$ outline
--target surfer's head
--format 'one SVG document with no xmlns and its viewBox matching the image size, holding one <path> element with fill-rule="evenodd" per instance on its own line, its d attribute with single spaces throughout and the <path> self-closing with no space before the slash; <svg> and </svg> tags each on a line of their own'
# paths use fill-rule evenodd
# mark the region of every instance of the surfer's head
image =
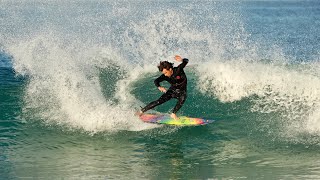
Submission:
<svg viewBox="0 0 320 180">
<path fill-rule="evenodd" d="M 158 66 L 159 71 L 162 72 L 165 76 L 170 77 L 173 73 L 173 63 L 171 63 L 167 61 L 160 61 L 160 64 Z"/>
</svg>

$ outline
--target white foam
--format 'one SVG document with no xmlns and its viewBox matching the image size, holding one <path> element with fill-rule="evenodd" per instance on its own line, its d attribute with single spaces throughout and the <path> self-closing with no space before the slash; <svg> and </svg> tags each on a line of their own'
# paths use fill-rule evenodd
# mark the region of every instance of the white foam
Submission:
<svg viewBox="0 0 320 180">
<path fill-rule="evenodd" d="M 319 130 L 319 76 L 319 68 L 298 70 L 287 68 L 278 64 L 286 61 L 280 47 L 271 46 L 272 52 L 266 52 L 258 47 L 260 42 L 252 42 L 236 10 L 221 9 L 213 4 L 201 6 L 199 4 L 178 8 L 168 5 L 156 7 L 151 10 L 140 12 L 141 8 L 139 3 L 131 3 L 124 9 L 122 3 L 102 1 L 96 6 L 89 7 L 87 3 L 77 3 L 57 1 L 48 2 L 38 1 L 23 1 L 19 6 L 11 1 L 5 1 L 0 8 L 3 15 L 0 19 L 4 26 L 0 29 L 1 43 L 13 58 L 13 66 L 17 73 L 30 76 L 30 81 L 26 89 L 25 104 L 26 114 L 35 112 L 42 120 L 63 124 L 93 132 L 101 131 L 134 130 L 139 130 L 153 127 L 142 123 L 132 115 L 136 107 L 142 104 L 130 92 L 131 84 L 150 71 L 161 60 L 170 60 L 174 54 L 179 54 L 190 59 L 190 63 L 198 64 L 199 88 L 202 92 L 216 97 L 225 102 L 232 102 L 257 94 L 261 99 L 255 101 L 252 110 L 265 113 L 286 110 L 287 118 L 298 119 L 306 118 L 300 126 L 306 132 L 315 132 Z M 124 78 L 114 84 L 116 91 L 115 97 L 119 100 L 118 104 L 105 97 L 102 93 L 99 76 L 99 68 L 103 69 L 115 65 L 122 71 L 125 71 Z M 277 62 L 273 65 L 255 62 L 267 58 Z M 295 127 L 292 122 L 289 127 Z M 54 6 L 56 11 L 51 11 Z"/>
<path fill-rule="evenodd" d="M 94 47 L 80 53 L 72 54 L 72 50 L 59 47 L 61 46 L 58 40 L 47 36 L 39 36 L 31 41 L 23 42 L 9 48 L 10 52 L 14 58 L 14 67 L 17 72 L 23 74 L 27 73 L 31 77 L 26 92 L 25 101 L 27 102 L 25 109 L 35 109 L 35 117 L 39 117 L 47 122 L 70 125 L 72 127 L 83 129 L 92 132 L 126 130 L 139 130 L 155 127 L 141 122 L 138 118 L 134 116 L 135 98 L 131 95 L 126 87 L 133 81 L 137 79 L 139 75 L 133 75 L 145 70 L 144 69 L 134 70 L 129 74 L 127 79 L 120 81 L 115 88 L 121 97 L 122 101 L 117 105 L 104 97 L 100 84 L 98 67 L 103 68 L 114 65 L 114 63 L 125 70 L 126 66 L 126 62 L 112 49 L 103 47 Z"/>
<path fill-rule="evenodd" d="M 141 104 L 130 92 L 131 83 L 137 80 L 146 73 L 153 71 L 160 60 L 171 60 L 175 53 L 186 56 L 186 50 L 193 49 L 193 56 L 202 57 L 203 50 L 207 48 L 207 43 L 203 43 L 209 36 L 186 27 L 190 25 L 188 19 L 183 19 L 181 14 L 173 11 L 168 11 L 152 14 L 144 19 L 134 19 L 128 26 L 123 34 L 119 34 L 117 28 L 124 28 L 120 25 L 116 25 L 115 29 L 109 29 L 108 23 L 114 23 L 112 18 L 107 18 L 104 31 L 96 31 L 95 22 L 104 21 L 105 17 L 97 15 L 95 10 L 86 12 L 83 19 L 75 18 L 73 22 L 68 19 L 73 14 L 65 10 L 67 5 L 59 2 L 51 2 L 57 5 L 61 13 L 59 18 L 42 4 L 38 4 L 46 14 L 45 16 L 34 16 L 39 20 L 32 24 L 24 24 L 29 32 L 18 37 L 14 37 L 20 30 L 13 31 L 6 45 L 8 51 L 13 57 L 13 65 L 16 72 L 30 77 L 30 81 L 26 89 L 25 102 L 25 114 L 34 114 L 32 118 L 39 118 L 48 123 L 66 124 L 71 127 L 83 129 L 92 132 L 126 130 L 139 130 L 155 127 L 141 122 L 138 118 L 133 116 L 134 112 Z M 119 71 L 125 71 L 124 78 L 113 84 L 116 93 L 114 97 L 119 101 L 116 103 L 105 97 L 102 92 L 99 76 L 99 69 L 103 69 L 115 65 L 119 67 Z M 35 5 L 26 3 L 24 10 L 25 14 L 20 14 L 11 3 L 6 6 L 13 11 L 5 12 L 26 19 L 34 15 L 32 9 Z M 78 14 L 82 11 L 81 7 L 85 4 L 79 4 L 74 13 Z M 111 17 L 119 15 L 110 13 Z M 6 27 L 10 28 L 10 24 L 6 24 Z M 112 43 L 116 45 L 103 45 Z M 179 50 L 182 46 L 185 50 Z M 42 19 L 45 23 L 41 24 Z"/>
<path fill-rule="evenodd" d="M 308 67 L 299 69 L 288 66 L 283 66 L 258 62 L 234 61 L 225 62 L 205 63 L 200 66 L 197 66 L 199 78 L 198 87 L 202 93 L 216 97 L 223 102 L 234 102 L 255 95 L 259 96 L 259 99 L 253 98 L 251 110 L 263 113 L 278 112 L 282 113 L 282 119 L 284 126 L 284 134 L 292 136 L 292 134 L 298 134 L 302 132 L 313 133 L 320 130 L 320 117 L 318 112 L 320 103 L 320 76 L 311 72 Z"/>
</svg>

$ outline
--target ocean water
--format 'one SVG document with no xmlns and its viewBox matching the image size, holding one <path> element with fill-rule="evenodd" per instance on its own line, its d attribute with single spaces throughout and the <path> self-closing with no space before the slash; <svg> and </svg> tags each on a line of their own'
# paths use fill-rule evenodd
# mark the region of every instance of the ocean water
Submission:
<svg viewBox="0 0 320 180">
<path fill-rule="evenodd" d="M 0 179 L 320 179 L 320 4 L 318 0 L 244 1 L 156 0 L 101 0 L 87 1 L 33 0 L 27 1 L 1 0 L 0 8 Z M 156 67 L 159 61 L 168 60 L 173 62 L 175 53 L 187 58 L 191 61 L 185 69 L 188 77 L 188 99 L 177 115 L 216 119 L 215 123 L 206 126 L 188 127 L 160 126 L 144 123 L 132 114 L 138 109 L 162 95 L 153 84 L 153 80 L 160 75 Z M 173 100 L 154 109 L 159 112 L 169 113 L 177 101 Z"/>
</svg>

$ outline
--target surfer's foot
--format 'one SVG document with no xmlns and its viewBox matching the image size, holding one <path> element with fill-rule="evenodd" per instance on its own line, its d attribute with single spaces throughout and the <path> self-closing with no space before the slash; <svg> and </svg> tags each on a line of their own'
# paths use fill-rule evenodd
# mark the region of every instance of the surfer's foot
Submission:
<svg viewBox="0 0 320 180">
<path fill-rule="evenodd" d="M 136 112 L 135 114 L 136 116 L 140 116 L 144 113 L 140 110 Z"/>
<path fill-rule="evenodd" d="M 172 116 L 170 117 L 176 120 L 180 119 L 176 116 L 177 115 L 173 113 L 169 116 Z"/>
</svg>

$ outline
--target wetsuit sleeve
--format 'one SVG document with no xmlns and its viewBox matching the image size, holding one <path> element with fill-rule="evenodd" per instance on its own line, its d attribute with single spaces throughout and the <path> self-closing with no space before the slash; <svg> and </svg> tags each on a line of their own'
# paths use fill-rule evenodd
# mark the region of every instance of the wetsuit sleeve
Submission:
<svg viewBox="0 0 320 180">
<path fill-rule="evenodd" d="M 162 86 L 160 84 L 160 82 L 161 82 L 165 80 L 165 75 L 161 75 L 161 76 L 156 79 L 155 78 L 154 84 L 158 87 Z"/>
<path fill-rule="evenodd" d="M 183 58 L 183 59 L 182 63 L 178 66 L 178 69 L 182 69 L 188 64 L 189 60 L 187 58 Z"/>
</svg>

